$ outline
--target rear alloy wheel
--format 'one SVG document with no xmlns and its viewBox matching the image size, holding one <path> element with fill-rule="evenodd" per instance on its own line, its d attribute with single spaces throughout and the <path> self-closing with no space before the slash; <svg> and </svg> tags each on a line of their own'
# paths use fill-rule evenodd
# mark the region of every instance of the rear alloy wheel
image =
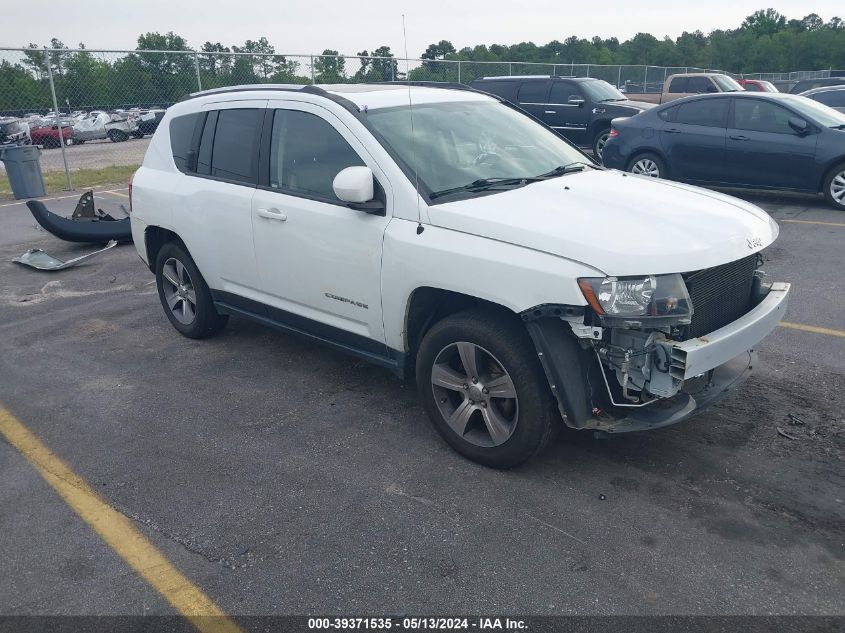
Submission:
<svg viewBox="0 0 845 633">
<path fill-rule="evenodd" d="M 204 338 L 214 335 L 226 325 L 228 317 L 217 313 L 209 289 L 191 257 L 180 244 L 169 242 L 161 248 L 156 259 L 156 279 L 159 297 L 166 314 L 172 325 L 181 333 L 190 338 Z"/>
<path fill-rule="evenodd" d="M 447 317 L 433 326 L 424 336 L 417 353 L 416 373 L 417 391 L 433 426 L 452 448 L 469 459 L 496 468 L 510 468 L 523 463 L 544 448 L 560 424 L 552 395 L 525 327 L 514 316 L 486 309 L 473 309 Z"/>
<path fill-rule="evenodd" d="M 666 173 L 665 167 L 660 158 L 652 154 L 643 154 L 634 158 L 631 162 L 628 169 L 629 172 L 637 175 L 641 175 L 654 178 L 660 178 L 665 177 Z"/>
<path fill-rule="evenodd" d="M 840 210 L 845 210 L 845 164 L 840 164 L 832 169 L 825 179 L 824 186 L 824 194 L 826 199 L 831 206 Z"/>
<path fill-rule="evenodd" d="M 599 132 L 594 141 L 593 146 L 594 157 L 601 163 L 604 148 L 610 136 L 610 129 L 608 128 Z"/>
</svg>

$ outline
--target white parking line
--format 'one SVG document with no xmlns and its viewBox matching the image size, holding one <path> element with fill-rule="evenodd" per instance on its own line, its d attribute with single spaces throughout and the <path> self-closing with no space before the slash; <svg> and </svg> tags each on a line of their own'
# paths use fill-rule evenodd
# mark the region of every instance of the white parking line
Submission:
<svg viewBox="0 0 845 633">
<path fill-rule="evenodd" d="M 119 193 L 119 192 L 128 190 L 128 187 L 118 188 L 120 189 L 108 190 L 104 190 L 100 191 L 94 190 L 94 194 L 109 193 L 129 198 L 128 195 Z M 57 201 L 72 198 L 78 198 L 78 195 L 68 195 L 66 196 L 62 196 L 47 198 L 40 198 L 41 202 Z M 9 207 L 27 203 L 27 199 L 10 203 L 0 204 L 0 208 Z"/>
</svg>

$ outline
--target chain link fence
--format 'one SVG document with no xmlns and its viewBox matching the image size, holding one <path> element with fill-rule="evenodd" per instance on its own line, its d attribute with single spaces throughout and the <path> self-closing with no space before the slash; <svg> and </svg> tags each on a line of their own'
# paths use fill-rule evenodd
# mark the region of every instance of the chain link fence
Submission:
<svg viewBox="0 0 845 633">
<path fill-rule="evenodd" d="M 712 71 L 706 68 L 446 60 L 404 59 L 389 57 L 364 57 L 235 53 L 212 53 L 188 51 L 121 51 L 78 49 L 22 49 L 0 48 L 0 131 L 5 123 L 16 122 L 15 129 L 25 129 L 26 141 L 43 146 L 42 166 L 48 191 L 80 189 L 102 184 L 124 183 L 142 161 L 148 142 L 166 108 L 190 92 L 242 84 L 273 83 L 318 84 L 384 82 L 408 80 L 467 83 L 482 77 L 544 75 L 600 78 L 626 92 L 661 92 L 667 76 L 677 73 Z M 0 198 L 11 198 L 10 187 L 0 164 Z M 801 73 L 789 73 L 791 79 L 807 78 Z M 830 76 L 830 71 L 817 71 L 820 76 Z M 754 75 L 766 79 L 776 74 Z"/>
</svg>

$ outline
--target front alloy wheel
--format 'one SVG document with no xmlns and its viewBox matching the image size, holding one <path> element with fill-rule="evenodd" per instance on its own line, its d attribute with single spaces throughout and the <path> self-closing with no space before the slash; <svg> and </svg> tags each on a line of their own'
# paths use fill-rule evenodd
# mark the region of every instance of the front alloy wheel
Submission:
<svg viewBox="0 0 845 633">
<path fill-rule="evenodd" d="M 486 447 L 498 446 L 505 443 L 512 435 L 517 425 L 519 411 L 517 393 L 512 379 L 499 361 L 488 350 L 469 342 L 456 342 L 447 346 L 440 351 L 432 368 L 431 381 L 434 397 L 440 413 L 454 432 L 463 439 L 477 446 Z"/>
</svg>

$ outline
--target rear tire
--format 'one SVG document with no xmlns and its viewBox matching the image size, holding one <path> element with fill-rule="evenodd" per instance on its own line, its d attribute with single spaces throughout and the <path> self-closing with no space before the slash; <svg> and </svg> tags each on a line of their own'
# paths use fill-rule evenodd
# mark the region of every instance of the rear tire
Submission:
<svg viewBox="0 0 845 633">
<path fill-rule="evenodd" d="M 823 193 L 829 205 L 839 210 L 845 211 L 845 162 L 834 167 L 827 175 L 824 180 L 823 187 Z"/>
<path fill-rule="evenodd" d="M 656 178 L 667 178 L 668 176 L 665 164 L 661 158 L 655 154 L 651 153 L 643 153 L 635 156 L 629 163 L 626 171 L 636 174 Z"/>
<path fill-rule="evenodd" d="M 166 314 L 174 328 L 186 337 L 200 339 L 212 336 L 222 330 L 228 320 L 228 315 L 221 315 L 216 312 L 211 294 L 207 285 L 194 262 L 182 245 L 175 242 L 167 242 L 160 250 L 156 258 L 156 281 L 159 297 Z"/>
<path fill-rule="evenodd" d="M 595 157 L 600 164 L 602 161 L 602 155 L 605 144 L 606 144 L 610 134 L 610 127 L 607 127 L 598 131 L 593 142 L 593 152 Z"/>
<path fill-rule="evenodd" d="M 451 447 L 467 458 L 490 467 L 506 469 L 521 464 L 544 449 L 560 425 L 551 393 L 527 331 L 514 316 L 483 309 L 471 309 L 448 317 L 435 324 L 424 336 L 417 353 L 416 376 L 418 392 L 432 425 Z"/>
</svg>

